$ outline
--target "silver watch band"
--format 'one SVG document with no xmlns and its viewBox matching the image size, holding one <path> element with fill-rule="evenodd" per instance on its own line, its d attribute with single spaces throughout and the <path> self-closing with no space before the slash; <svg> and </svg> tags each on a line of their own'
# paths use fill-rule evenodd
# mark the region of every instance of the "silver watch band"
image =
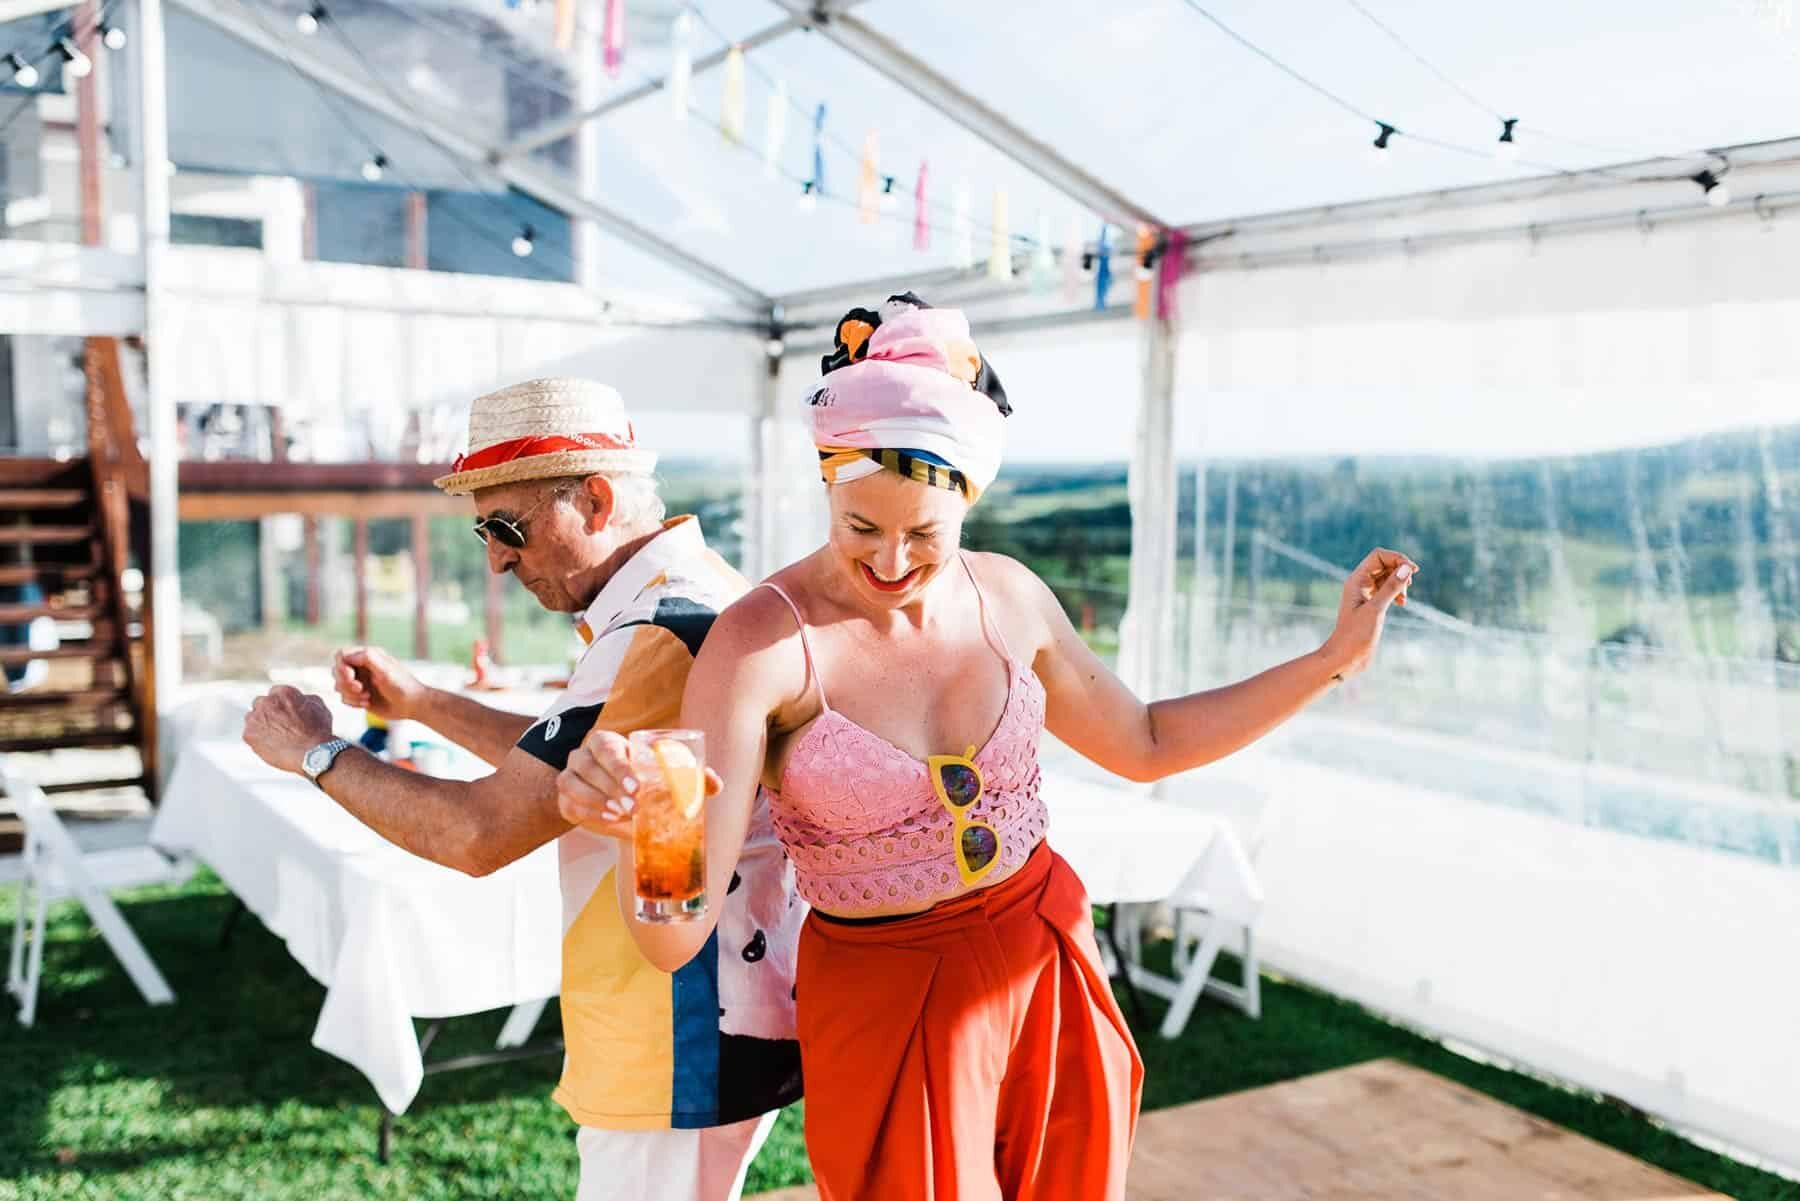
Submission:
<svg viewBox="0 0 1800 1201">
<path fill-rule="evenodd" d="M 307 752 L 302 761 L 303 772 L 315 785 L 321 787 L 320 778 L 331 767 L 342 752 L 354 744 L 343 738 L 333 738 L 316 746 Z"/>
</svg>

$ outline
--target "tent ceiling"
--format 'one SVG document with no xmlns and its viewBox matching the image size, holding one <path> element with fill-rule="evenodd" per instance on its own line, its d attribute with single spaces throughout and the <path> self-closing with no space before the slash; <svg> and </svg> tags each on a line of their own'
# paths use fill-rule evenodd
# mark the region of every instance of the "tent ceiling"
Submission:
<svg viewBox="0 0 1800 1201">
<path fill-rule="evenodd" d="M 1371 128 L 1223 36 L 1184 0 L 1053 1 L 1030 9 L 944 0 L 862 0 L 853 17 L 1138 211 L 1185 223 L 1463 187 L 1791 134 L 1800 34 L 1763 18 L 1756 7 L 1645 0 L 1626 28 L 1606 9 L 1536 1 L 1482 10 L 1410 0 L 1359 0 L 1476 97 L 1519 119 L 1523 161 L 1506 166 L 1485 155 L 1499 128 L 1493 114 L 1461 97 L 1344 0 L 1311 0 L 1300 10 L 1239 0 L 1194 0 L 1295 70 L 1402 129 L 1385 168 L 1369 162 Z M 738 297 L 790 295 L 882 276 L 941 271 L 951 260 L 958 184 L 967 184 L 976 258 L 986 257 L 996 193 L 1005 192 L 1015 250 L 1046 224 L 1059 245 L 1072 223 L 1092 237 L 1095 201 L 1065 173 L 1057 187 L 989 143 L 820 32 L 767 35 L 749 56 L 747 146 L 728 143 L 717 129 L 723 72 L 704 65 L 728 44 L 777 29 L 795 5 L 764 0 L 700 0 L 690 49 L 698 61 L 687 121 L 675 121 L 665 89 L 676 0 L 629 0 L 627 65 L 587 100 L 614 106 L 596 121 L 600 187 L 584 198 L 649 236 L 608 266 L 615 286 L 666 288 L 671 267 L 652 265 L 659 244 L 681 249 L 697 282 L 673 290 L 710 299 L 735 291 L 695 265 L 745 284 Z M 221 8 L 258 14 L 287 45 L 353 78 L 371 71 L 337 36 L 347 35 L 385 78 L 377 86 L 490 153 L 581 109 L 574 61 L 549 45 L 550 6 L 507 7 L 498 0 L 337 0 L 333 29 L 308 39 L 293 32 L 298 0 L 215 0 Z M 186 37 L 170 39 L 183 63 L 172 88 L 173 142 L 183 160 L 219 169 L 355 178 L 367 151 L 339 118 L 267 55 L 185 54 Z M 402 123 L 361 110 L 355 117 L 402 174 L 444 186 L 520 184 L 492 167 L 457 165 Z M 864 138 L 872 130 L 901 200 L 873 226 L 862 222 L 854 201 Z M 578 196 L 571 137 L 506 158 L 546 191 Z M 825 202 L 802 212 L 799 183 L 812 175 L 811 112 L 826 102 Z M 787 145 L 772 171 L 761 162 L 765 117 L 775 78 L 788 87 Z M 929 250 L 913 250 L 911 189 L 920 163 L 929 163 Z M 1478 151 L 1459 155 L 1406 138 L 1410 130 Z M 267 98 L 253 105 L 219 103 L 227 92 Z"/>
<path fill-rule="evenodd" d="M 1617 7 L 1528 0 L 1506 5 L 1471 6 L 1419 0 L 1362 0 L 1362 5 L 1470 93 L 1519 123 L 1520 164 L 1445 151 L 1397 137 L 1386 168 L 1370 163 L 1374 126 L 1342 111 L 1222 35 L 1183 0 L 1118 0 L 1101 6 L 1057 0 L 1022 22 L 1011 5 L 968 5 L 957 0 L 874 0 L 859 14 L 990 104 L 1172 221 L 1192 222 L 1543 175 L 1543 166 L 1577 168 L 1791 135 L 1800 87 L 1800 28 L 1782 32 L 1747 4 L 1652 0 L 1630 6 L 1628 21 Z M 1276 4 L 1239 0 L 1198 0 L 1234 30 L 1343 98 L 1400 128 L 1488 152 L 1495 145 L 1499 123 L 1419 64 L 1345 0 Z M 1549 132 L 1589 144 L 1551 141 Z"/>
</svg>

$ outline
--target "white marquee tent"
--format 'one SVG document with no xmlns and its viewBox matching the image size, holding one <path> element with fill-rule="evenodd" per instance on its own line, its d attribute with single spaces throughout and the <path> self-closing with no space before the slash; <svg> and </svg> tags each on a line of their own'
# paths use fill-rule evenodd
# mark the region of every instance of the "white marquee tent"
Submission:
<svg viewBox="0 0 1800 1201">
<path fill-rule="evenodd" d="M 177 606 L 175 406 L 226 394 L 333 420 L 382 403 L 430 413 L 523 374 L 580 373 L 611 379 L 672 438 L 740 438 L 751 466 L 747 572 L 762 573 L 810 547 L 818 532 L 812 453 L 793 414 L 839 313 L 904 287 L 966 310 L 1016 402 L 1015 449 L 1036 458 L 1128 458 L 1133 542 L 1120 670 L 1145 693 L 1166 693 L 1272 660 L 1297 628 L 1268 623 L 1215 652 L 1236 594 L 1207 509 L 1177 499 L 1259 459 L 1501 460 L 1643 450 L 1730 431 L 1763 432 L 1764 457 L 1720 511 L 1776 564 L 1767 589 L 1743 584 L 1728 618 L 1740 632 L 1789 619 L 1800 462 L 1782 461 L 1766 431 L 1800 423 L 1800 138 L 1792 138 L 1800 43 L 1789 4 L 1516 5 L 1480 10 L 1408 0 L 1007 5 L 928 0 L 631 0 L 625 69 L 609 74 L 592 18 L 557 49 L 550 5 L 344 0 L 302 34 L 302 4 L 264 0 L 119 0 L 132 47 L 112 102 L 121 154 L 106 247 L 0 240 L 0 326 L 26 334 L 144 333 L 150 347 L 148 393 L 159 608 Z M 1710 775 L 1679 798 L 1695 812 L 1749 814 L 1757 854 L 1726 853 L 1710 835 L 1646 838 L 1593 816 L 1609 797 L 1658 791 L 1658 772 L 1552 753 L 1569 727 L 1713 728 L 1712 754 L 1794 763 L 1800 702 L 1794 670 L 1702 645 L 1684 667 L 1600 677 L 1553 507 L 1532 558 L 1483 569 L 1552 577 L 1521 703 L 1546 732 L 1537 744 L 1482 717 L 1515 642 L 1447 616 L 1394 640 L 1392 689 L 1442 677 L 1444 718 L 1413 728 L 1376 699 L 1294 732 L 1263 756 L 1167 787 L 1200 804 L 1231 780 L 1277 799 L 1267 858 L 1271 962 L 1435 1032 L 1627 1102 L 1788 1170 L 1800 1170 L 1800 1044 L 1791 1035 L 1800 974 L 1784 943 L 1800 917 L 1799 836 L 1791 794 Z M 566 218 L 530 231 L 547 277 L 506 279 L 304 260 L 295 238 L 293 178 L 356 183 L 380 154 L 388 187 L 469 193 L 461 237 L 502 245 L 524 233 L 526 203 Z M 171 198 L 191 175 L 256 177 L 263 250 L 170 245 Z M 1647 513 L 1639 542 L 1657 604 L 1689 604 L 1663 550 L 1665 514 Z M 1140 227 L 1160 255 L 1170 303 L 1135 316 Z M 745 132 L 720 130 L 734 44 L 745 49 Z M 1076 260 L 1105 252 L 1116 282 L 1104 302 Z M 857 197 L 870 151 L 878 196 L 869 221 Z M 1301 555 L 1259 526 L 1254 554 Z M 0 4 L 11 31 L 44 3 Z M 1515 115 L 1517 159 L 1490 154 Z M 1515 781 L 1528 803 L 1488 795 L 1495 777 Z M 179 669 L 178 647 L 158 645 L 159 672 Z M 769 112 L 787 127 L 772 154 Z"/>
</svg>

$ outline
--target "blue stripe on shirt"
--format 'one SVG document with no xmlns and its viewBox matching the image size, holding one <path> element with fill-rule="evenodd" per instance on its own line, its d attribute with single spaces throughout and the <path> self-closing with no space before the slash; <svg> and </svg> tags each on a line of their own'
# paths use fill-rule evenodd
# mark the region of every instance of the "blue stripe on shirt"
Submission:
<svg viewBox="0 0 1800 1201">
<path fill-rule="evenodd" d="M 710 1127 L 718 1123 L 719 1089 L 719 1046 L 718 937 L 716 927 L 699 953 L 672 976 L 673 1074 L 671 1125 L 676 1128 Z"/>
</svg>

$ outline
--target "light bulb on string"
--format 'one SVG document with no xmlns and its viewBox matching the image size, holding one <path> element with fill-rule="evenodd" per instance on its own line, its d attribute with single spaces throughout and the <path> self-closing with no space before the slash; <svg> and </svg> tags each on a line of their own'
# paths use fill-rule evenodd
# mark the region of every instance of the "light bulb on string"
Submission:
<svg viewBox="0 0 1800 1201">
<path fill-rule="evenodd" d="M 310 36 L 317 33 L 320 24 L 327 18 L 327 13 L 323 4 L 315 3 L 295 17 L 296 30 L 303 35 Z"/>
<path fill-rule="evenodd" d="M 115 25 L 102 25 L 101 30 L 102 41 L 106 48 L 113 51 L 123 50 L 127 44 L 127 34 L 122 27 Z"/>
<path fill-rule="evenodd" d="M 1396 128 L 1386 122 L 1377 122 L 1379 132 L 1371 143 L 1371 162 L 1379 166 L 1385 166 L 1389 161 L 1389 140 L 1397 132 Z"/>
<path fill-rule="evenodd" d="M 382 178 L 389 161 L 383 153 L 377 152 L 362 164 L 361 171 L 362 177 L 369 182 L 377 182 Z"/>
<path fill-rule="evenodd" d="M 1701 187 L 1707 204 L 1716 208 L 1730 204 L 1732 197 L 1728 186 L 1720 180 L 1717 174 L 1710 170 L 1704 170 L 1689 178 Z"/>
<path fill-rule="evenodd" d="M 67 73 L 78 79 L 87 77 L 92 72 L 92 63 L 88 56 L 77 47 L 71 39 L 65 36 L 58 40 L 56 48 L 57 52 L 63 59 Z"/>
<path fill-rule="evenodd" d="M 529 257 L 533 253 L 535 246 L 535 230 L 528 224 L 523 226 L 519 232 L 512 241 L 511 248 L 514 255 L 521 258 Z"/>
<path fill-rule="evenodd" d="M 799 200 L 799 209 L 805 213 L 810 213 L 816 210 L 818 204 L 816 183 L 812 180 L 803 181 L 801 196 Z"/>
<path fill-rule="evenodd" d="M 14 72 L 13 80 L 19 87 L 28 89 L 36 87 L 40 80 L 40 74 L 34 65 L 26 61 L 16 51 L 6 54 L 5 62 Z"/>
<path fill-rule="evenodd" d="M 883 184 L 878 206 L 882 212 L 892 212 L 898 209 L 900 198 L 895 189 L 896 181 L 894 176 L 888 175 L 883 178 Z"/>
<path fill-rule="evenodd" d="M 1502 163 L 1511 163 L 1517 160 L 1518 149 L 1514 133 L 1518 118 L 1503 119 L 1503 129 L 1498 139 L 1493 156 Z"/>
</svg>

